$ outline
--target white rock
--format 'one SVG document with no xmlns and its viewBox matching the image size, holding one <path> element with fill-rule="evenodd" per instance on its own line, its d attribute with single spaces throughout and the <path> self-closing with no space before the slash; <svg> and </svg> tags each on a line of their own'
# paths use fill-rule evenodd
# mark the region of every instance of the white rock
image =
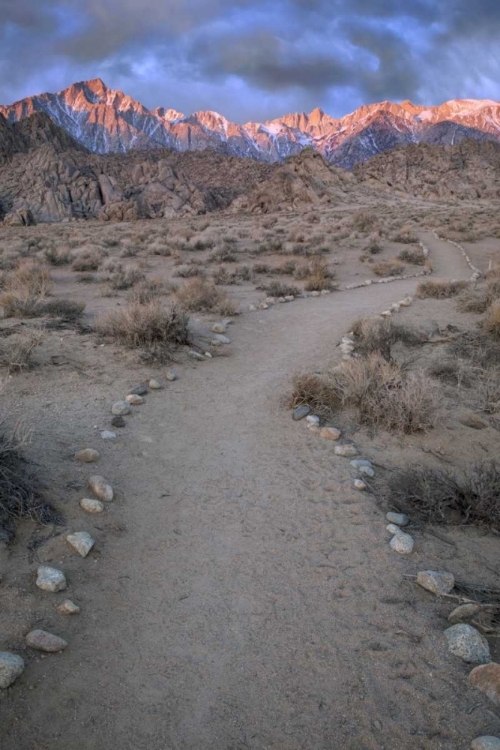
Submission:
<svg viewBox="0 0 500 750">
<path fill-rule="evenodd" d="M 71 600 L 67 599 L 60 604 L 57 609 L 60 614 L 67 615 L 74 615 L 80 613 L 80 607 L 73 602 Z"/>
<path fill-rule="evenodd" d="M 320 292 L 318 291 L 315 291 L 311 292 L 311 297 L 320 297 Z"/>
<path fill-rule="evenodd" d="M 267 303 L 263 302 L 259 304 L 259 310 L 266 310 L 270 307 L 269 306 Z"/>
<path fill-rule="evenodd" d="M 386 529 L 389 533 L 393 535 L 397 534 L 402 533 L 401 528 L 395 524 L 393 523 L 392 523 L 388 525 L 387 524 Z"/>
<path fill-rule="evenodd" d="M 289 295 L 285 296 L 285 301 L 287 302 L 291 302 L 295 300 L 295 296 L 293 295 Z"/>
<path fill-rule="evenodd" d="M 109 440 L 116 439 L 117 435 L 116 433 L 112 431 L 105 430 L 100 433 L 102 439 L 105 440 Z"/>
<path fill-rule="evenodd" d="M 210 352 L 206 351 L 205 353 L 204 351 L 204 357 L 207 359 L 212 359 L 213 357 L 213 356 Z"/>
<path fill-rule="evenodd" d="M 88 532 L 76 532 L 65 537 L 67 541 L 82 557 L 86 557 L 94 546 L 95 545 L 95 541 Z"/>
<path fill-rule="evenodd" d="M 392 312 L 389 310 L 385 311 L 380 314 L 380 317 L 384 318 L 388 318 L 392 316 Z"/>
<path fill-rule="evenodd" d="M 400 532 L 391 538 L 390 546 L 393 550 L 400 554 L 411 554 L 414 548 L 414 540 L 410 535 L 403 532 Z"/>
<path fill-rule="evenodd" d="M 477 738 L 473 740 L 470 746 L 470 750 L 500 750 L 500 738 L 492 736 L 483 736 Z"/>
<path fill-rule="evenodd" d="M 165 377 L 168 381 L 173 382 L 177 380 L 178 378 L 177 372 L 171 369 L 167 369 L 165 373 Z M 149 386 L 151 387 L 151 382 L 150 380 Z M 159 381 L 153 381 L 156 383 Z"/>
<path fill-rule="evenodd" d="M 366 466 L 371 467 L 372 465 L 371 461 L 367 459 L 355 459 L 351 461 L 350 460 L 350 464 L 353 468 L 358 469 L 362 467 L 362 466 Z"/>
<path fill-rule="evenodd" d="M 230 338 L 226 336 L 221 334 L 218 334 L 213 337 L 212 342 L 211 340 L 212 345 L 229 345 L 231 342 Z"/>
<path fill-rule="evenodd" d="M 278 299 L 278 303 L 279 303 L 283 304 L 287 302 L 287 301 L 285 297 L 279 297 Z"/>
<path fill-rule="evenodd" d="M 390 308 L 391 311 L 394 312 L 398 312 L 400 308 L 400 307 L 399 303 L 393 303 Z"/>
<path fill-rule="evenodd" d="M 80 500 L 80 507 L 88 513 L 93 514 L 98 514 L 104 512 L 104 504 L 100 501 L 96 499 L 88 498 L 84 498 Z"/>
<path fill-rule="evenodd" d="M 225 333 L 227 329 L 227 325 L 225 323 L 221 322 L 217 322 L 212 325 L 212 332 L 216 333 L 217 334 L 223 334 Z"/>
<path fill-rule="evenodd" d="M 103 477 L 99 476 L 91 476 L 88 481 L 88 485 L 97 498 L 104 502 L 110 502 L 113 500 L 114 494 L 112 487 Z"/>
<path fill-rule="evenodd" d="M 144 403 L 144 399 L 143 397 L 136 394 L 130 394 L 126 396 L 126 402 L 131 405 L 140 405 Z"/>
<path fill-rule="evenodd" d="M 421 571 L 417 573 L 416 582 L 423 588 L 437 595 L 445 595 L 450 593 L 454 587 L 455 583 L 455 579 L 453 574 L 446 571 L 435 571 L 430 570 L 426 571 Z"/>
<path fill-rule="evenodd" d="M 97 462 L 100 457 L 98 451 L 90 448 L 86 448 L 77 452 L 74 456 L 75 460 L 76 460 L 82 463 L 90 463 Z"/>
<path fill-rule="evenodd" d="M 61 570 L 47 566 L 40 566 L 37 570 L 36 586 L 42 590 L 54 593 L 56 593 L 65 589 L 67 585 L 66 577 Z"/>
<path fill-rule="evenodd" d="M 371 478 L 375 477 L 375 471 L 371 466 L 365 465 L 361 465 L 358 470 L 361 475 L 367 476 Z"/>
<path fill-rule="evenodd" d="M 360 491 L 366 491 L 367 489 L 367 485 L 363 481 L 359 479 L 355 479 L 354 482 L 354 488 Z"/>
<path fill-rule="evenodd" d="M 64 650 L 68 645 L 67 641 L 57 636 L 42 630 L 36 629 L 27 634 L 26 639 L 27 645 L 35 649 L 50 653 L 56 653 Z"/>
<path fill-rule="evenodd" d="M 411 304 L 411 302 L 407 300 L 400 300 L 399 303 L 398 303 L 400 307 L 409 307 Z"/>
<path fill-rule="evenodd" d="M 205 361 L 205 357 L 201 354 L 200 353 L 193 350 L 189 350 L 188 355 L 188 357 L 197 361 Z"/>
<path fill-rule="evenodd" d="M 125 401 L 118 401 L 113 405 L 111 410 L 114 416 L 124 416 L 130 413 L 131 409 L 130 404 Z"/>
<path fill-rule="evenodd" d="M 16 679 L 23 673 L 25 665 L 24 661 L 20 656 L 7 652 L 0 652 L 0 689 L 6 689 L 15 682 Z"/>
<path fill-rule="evenodd" d="M 254 312 L 257 311 L 257 307 L 255 305 L 251 304 L 248 309 L 250 312 Z"/>
<path fill-rule="evenodd" d="M 358 450 L 354 444 L 343 444 L 339 445 L 336 445 L 334 449 L 334 453 L 339 456 L 346 457 L 352 457 L 358 455 Z"/>
<path fill-rule="evenodd" d="M 325 290 L 321 290 L 321 295 L 324 296 L 329 294 L 332 292 L 328 289 L 323 289 Z"/>
<path fill-rule="evenodd" d="M 408 516 L 404 514 L 392 512 L 388 512 L 386 515 L 386 519 L 391 523 L 395 524 L 400 527 L 406 526 L 411 522 Z"/>
<path fill-rule="evenodd" d="M 308 426 L 308 429 L 311 433 L 319 435 L 321 431 L 321 429 L 319 425 L 312 423 L 310 423 L 306 426 Z"/>
<path fill-rule="evenodd" d="M 444 635 L 447 642 L 449 651 L 460 658 L 467 663 L 480 664 L 488 664 L 491 660 L 490 651 L 488 641 L 480 632 L 470 625 L 461 623 L 454 625 L 444 631 Z"/>
<path fill-rule="evenodd" d="M 161 383 L 158 380 L 154 379 L 150 379 L 148 384 L 150 389 L 153 390 L 161 390 L 163 387 Z M 167 373 L 167 380 L 170 379 Z M 175 376 L 173 379 L 175 380 Z"/>
<path fill-rule="evenodd" d="M 306 418 L 306 423 L 313 425 L 319 426 L 320 422 L 320 418 L 318 416 L 314 415 L 308 415 Z"/>
<path fill-rule="evenodd" d="M 267 297 L 265 301 L 265 303 L 266 303 L 271 306 L 276 304 L 276 298 L 274 297 Z"/>
</svg>

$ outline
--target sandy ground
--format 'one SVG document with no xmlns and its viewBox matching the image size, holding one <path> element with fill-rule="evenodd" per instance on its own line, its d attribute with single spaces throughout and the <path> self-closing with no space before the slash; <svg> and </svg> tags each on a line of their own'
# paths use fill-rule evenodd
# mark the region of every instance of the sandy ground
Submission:
<svg viewBox="0 0 500 750">
<path fill-rule="evenodd" d="M 147 397 L 115 441 L 103 443 L 97 431 L 109 425 L 109 405 L 149 371 L 131 364 L 110 377 L 104 350 L 88 343 L 95 364 L 91 373 L 60 367 L 51 383 L 40 374 L 21 375 L 11 396 L 13 409 L 23 403 L 37 429 L 33 449 L 42 465 L 53 467 L 52 479 L 59 504 L 66 508 L 74 530 L 90 530 L 98 544 L 87 560 L 74 557 L 60 535 L 26 553 L 26 535 L 4 558 L 9 647 L 23 650 L 22 635 L 31 627 L 44 627 L 70 640 L 66 652 L 45 658 L 26 652 L 28 667 L 14 687 L 0 696 L 2 750 L 245 750 L 435 750 L 464 750 L 477 734 L 499 734 L 500 719 L 485 698 L 467 687 L 468 667 L 447 652 L 442 633 L 449 608 L 402 578 L 420 569 L 445 567 L 460 575 L 470 560 L 460 543 L 445 544 L 418 531 L 416 553 L 405 559 L 389 551 L 384 516 L 371 495 L 354 492 L 349 461 L 334 456 L 332 444 L 310 435 L 303 425 L 294 423 L 280 403 L 293 372 L 317 369 L 341 358 L 334 346 L 358 316 L 378 312 L 416 288 L 413 280 L 274 307 L 271 311 L 242 315 L 231 328 L 231 354 L 203 364 L 179 367 L 180 380 Z M 68 459 L 76 447 L 95 446 L 103 453 L 97 469 L 115 484 L 118 497 L 101 518 L 86 517 L 77 507 L 89 471 Z M 431 247 L 437 277 L 469 278 L 470 272 L 457 250 L 427 234 L 422 237 Z M 69 589 L 61 595 L 44 594 L 32 585 L 38 561 L 56 562 L 68 573 Z M 478 552 L 478 537 L 471 534 L 463 542 L 478 555 L 474 572 L 494 585 L 499 541 L 486 539 Z M 68 596 L 83 606 L 81 616 L 63 619 L 53 605 Z M 423 302 L 401 313 L 401 321 L 425 320 Z M 361 434 L 358 441 L 369 458 L 378 441 Z M 31 541 L 49 534 L 30 529 Z"/>
</svg>

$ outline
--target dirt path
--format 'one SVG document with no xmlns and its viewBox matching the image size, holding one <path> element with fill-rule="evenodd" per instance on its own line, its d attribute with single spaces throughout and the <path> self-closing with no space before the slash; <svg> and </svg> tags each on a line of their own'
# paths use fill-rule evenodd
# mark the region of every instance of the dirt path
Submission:
<svg viewBox="0 0 500 750">
<path fill-rule="evenodd" d="M 466 747 L 464 735 L 473 731 L 475 717 L 464 715 L 474 700 L 465 687 L 464 670 L 443 648 L 439 629 L 429 619 L 429 609 L 401 579 L 426 559 L 418 552 L 409 561 L 389 553 L 383 516 L 370 497 L 353 491 L 349 462 L 333 456 L 332 445 L 309 434 L 303 425 L 293 423 L 279 403 L 292 372 L 312 369 L 339 356 L 333 346 L 357 316 L 378 312 L 415 289 L 415 282 L 407 281 L 304 301 L 245 316 L 232 327 L 232 354 L 188 371 L 164 392 L 151 394 L 114 449 L 114 468 L 109 473 L 120 493 L 110 512 L 125 533 L 100 534 L 98 521 L 93 528 L 102 554 L 96 561 L 80 561 L 87 574 L 68 592 L 77 601 L 84 601 L 83 614 L 66 625 L 70 647 L 63 655 L 30 663 L 31 676 L 3 700 L 2 750 L 243 750 L 247 748 L 286 750 L 404 750 Z M 468 278 L 470 272 L 457 250 L 429 235 L 422 238 L 430 246 L 437 276 Z M 413 307 L 401 317 L 412 320 Z"/>
</svg>

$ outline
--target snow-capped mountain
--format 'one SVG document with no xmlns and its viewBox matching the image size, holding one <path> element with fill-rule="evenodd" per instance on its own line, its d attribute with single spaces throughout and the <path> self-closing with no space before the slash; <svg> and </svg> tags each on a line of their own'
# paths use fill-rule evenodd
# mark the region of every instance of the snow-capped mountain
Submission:
<svg viewBox="0 0 500 750">
<path fill-rule="evenodd" d="M 433 107 L 417 106 L 408 101 L 397 103 L 385 102 L 364 106 L 340 119 L 332 118 L 317 108 L 309 114 L 295 113 L 264 123 L 234 124 L 216 112 L 200 111 L 187 116 L 175 110 L 159 107 L 151 111 L 122 92 L 110 89 L 99 79 L 74 84 L 55 94 L 47 93 L 27 98 L 8 106 L 0 106 L 0 113 L 11 123 L 21 120 L 37 112 L 45 113 L 75 140 L 95 153 L 124 152 L 140 149 L 170 148 L 178 151 L 211 149 L 231 155 L 248 157 L 267 162 L 280 161 L 310 146 L 318 151 L 330 162 L 348 169 L 396 146 L 419 142 L 452 145 L 467 139 L 500 141 L 500 103 L 488 100 L 455 100 Z"/>
</svg>

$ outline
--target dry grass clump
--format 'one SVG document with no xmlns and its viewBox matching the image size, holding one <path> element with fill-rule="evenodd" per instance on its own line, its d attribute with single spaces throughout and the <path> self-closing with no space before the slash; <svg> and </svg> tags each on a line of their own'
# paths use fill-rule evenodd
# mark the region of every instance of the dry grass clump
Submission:
<svg viewBox="0 0 500 750">
<path fill-rule="evenodd" d="M 392 240 L 395 242 L 403 244 L 415 244 L 419 241 L 417 236 L 407 227 L 404 227 L 393 235 Z"/>
<path fill-rule="evenodd" d="M 196 265 L 191 265 L 187 266 L 183 266 L 176 269 L 173 275 L 179 278 L 190 278 L 204 276 L 205 274 L 203 269 Z"/>
<path fill-rule="evenodd" d="M 141 304 L 146 304 L 158 299 L 162 296 L 167 295 L 173 290 L 171 286 L 157 279 L 143 279 L 129 292 L 127 299 L 131 302 L 135 302 Z"/>
<path fill-rule="evenodd" d="M 11 272 L 7 273 L 3 279 L 3 290 L 0 296 L 0 305 L 3 309 L 5 317 L 28 317 L 33 316 L 35 310 L 50 292 L 53 284 L 48 267 L 31 260 L 26 260 L 21 262 L 17 268 Z"/>
<path fill-rule="evenodd" d="M 444 299 L 457 296 L 469 287 L 469 282 L 464 281 L 429 280 L 420 282 L 417 288 L 416 296 L 420 298 L 427 298 Z"/>
<path fill-rule="evenodd" d="M 71 252 L 69 247 L 62 247 L 56 248 L 55 245 L 47 248 L 43 251 L 43 255 L 45 259 L 50 265 L 57 266 L 61 266 L 69 264 L 71 261 Z"/>
<path fill-rule="evenodd" d="M 391 475 L 389 482 L 389 496 L 391 504 L 398 509 L 410 513 L 412 517 L 426 523 L 456 525 L 486 525 L 496 529 L 500 529 L 500 472 L 494 462 L 476 466 L 460 474 L 452 471 L 412 468 L 405 469 Z"/>
<path fill-rule="evenodd" d="M 423 249 L 419 246 L 412 248 L 408 247 L 401 251 L 398 255 L 398 259 L 402 261 L 414 265 L 424 266 L 427 260 Z"/>
<path fill-rule="evenodd" d="M 364 318 L 355 322 L 353 328 L 353 332 L 356 337 L 356 347 L 358 352 L 365 356 L 374 353 L 378 353 L 389 362 L 392 358 L 392 347 L 399 342 L 407 346 L 412 347 L 417 346 L 422 344 L 422 337 L 412 329 L 387 319 L 376 319 Z"/>
<path fill-rule="evenodd" d="M 232 243 L 225 242 L 222 247 L 214 251 L 209 257 L 210 262 L 224 263 L 233 263 L 237 261 L 237 257 Z"/>
<path fill-rule="evenodd" d="M 397 259 L 390 259 L 381 261 L 380 261 L 371 265 L 371 268 L 376 275 L 380 277 L 389 277 L 402 275 L 405 270 L 405 264 Z"/>
<path fill-rule="evenodd" d="M 111 312 L 98 321 L 97 330 L 103 335 L 109 336 L 127 347 L 142 349 L 147 357 L 161 360 L 168 359 L 175 347 L 188 342 L 188 316 L 177 307 L 165 308 L 157 299 L 143 304 L 136 302 L 131 302 L 125 308 Z"/>
<path fill-rule="evenodd" d="M 432 381 L 422 373 L 407 372 L 397 363 L 389 362 L 376 353 L 365 359 L 353 359 L 344 363 L 340 369 L 326 376 L 309 375 L 296 377 L 293 382 L 293 389 L 288 401 L 290 408 L 302 404 L 308 404 L 315 412 L 328 415 L 341 408 L 356 408 L 361 423 L 374 428 L 380 428 L 395 432 L 408 434 L 427 430 L 433 427 L 436 419 L 438 403 L 437 390 Z"/>
<path fill-rule="evenodd" d="M 182 309 L 194 312 L 216 312 L 222 315 L 233 315 L 236 311 L 236 306 L 234 302 L 230 300 L 225 292 L 217 288 L 213 280 L 198 277 L 189 280 L 177 290 L 176 295 L 177 300 Z"/>
<path fill-rule="evenodd" d="M 6 330 L 0 341 L 0 365 L 4 367 L 8 368 L 9 373 L 18 372 L 29 368 L 32 364 L 32 355 L 35 349 L 41 344 L 44 335 L 42 330 L 28 329 L 19 332 L 15 331 L 11 333 Z"/>
<path fill-rule="evenodd" d="M 489 306 L 488 300 L 484 294 L 478 293 L 470 289 L 466 289 L 460 293 L 457 298 L 457 307 L 460 312 L 467 313 L 474 313 L 483 314 Z"/>
<path fill-rule="evenodd" d="M 250 281 L 252 277 L 252 273 L 250 267 L 244 265 L 238 267 L 233 271 L 229 273 L 228 269 L 222 266 L 211 275 L 216 285 L 238 285 Z"/>
<path fill-rule="evenodd" d="M 367 233 L 374 230 L 379 225 L 379 220 L 376 214 L 373 214 L 366 211 L 359 211 L 354 215 L 352 223 L 353 228 L 357 231 L 363 233 Z"/>
<path fill-rule="evenodd" d="M 305 285 L 304 287 L 306 291 L 319 291 L 336 289 L 338 285 L 332 281 L 335 277 L 335 273 L 329 269 L 328 264 L 323 260 L 319 258 L 316 258 L 312 260 L 307 269 L 308 273 L 305 279 Z"/>
<path fill-rule="evenodd" d="M 8 540 L 12 540 L 15 535 L 15 529 L 17 521 L 23 518 L 29 518 L 37 521 L 42 524 L 61 524 L 63 519 L 60 514 L 48 503 L 43 500 L 40 492 L 38 479 L 23 454 L 23 450 L 29 441 L 29 436 L 18 427 L 13 431 L 9 431 L 3 424 L 0 429 L 0 528 Z"/>
<path fill-rule="evenodd" d="M 383 247 L 381 243 L 377 240 L 373 238 L 364 249 L 364 253 L 368 253 L 371 255 L 375 255 L 383 252 Z"/>
<path fill-rule="evenodd" d="M 487 370 L 494 367 L 500 366 L 500 342 L 491 339 L 487 334 L 475 331 L 465 333 L 455 342 L 448 347 L 448 351 L 451 356 L 465 360 L 472 367 Z"/>
<path fill-rule="evenodd" d="M 489 334 L 495 338 L 500 340 L 500 300 L 496 300 L 488 307 L 483 323 L 483 329 Z"/>
<path fill-rule="evenodd" d="M 72 270 L 76 272 L 90 272 L 98 270 L 105 252 L 100 252 L 96 249 L 89 249 L 87 250 L 82 250 L 77 254 L 72 263 Z"/>
<path fill-rule="evenodd" d="M 281 282 L 274 281 L 269 284 L 261 288 L 267 292 L 269 296 L 274 297 L 298 296 L 302 293 L 298 287 Z"/>
<path fill-rule="evenodd" d="M 500 412 L 500 367 L 496 367 L 489 370 L 484 370 L 479 373 L 477 382 L 475 384 L 476 392 L 478 396 L 480 408 L 485 414 L 492 415 Z"/>
<path fill-rule="evenodd" d="M 145 275 L 139 270 L 131 268 L 124 268 L 120 264 L 107 279 L 110 288 L 116 291 L 129 289 L 141 282 L 145 281 Z"/>
</svg>

